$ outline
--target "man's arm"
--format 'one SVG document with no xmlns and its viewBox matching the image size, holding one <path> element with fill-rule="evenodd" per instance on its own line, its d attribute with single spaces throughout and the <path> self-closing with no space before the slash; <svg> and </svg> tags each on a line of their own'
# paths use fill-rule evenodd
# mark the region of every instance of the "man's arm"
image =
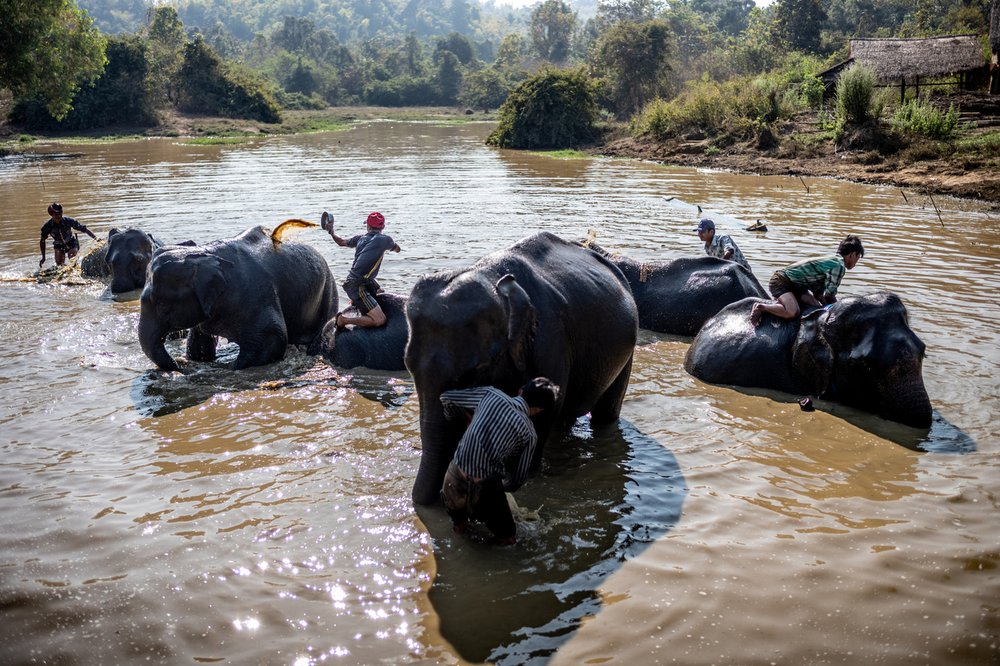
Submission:
<svg viewBox="0 0 1000 666">
<path fill-rule="evenodd" d="M 733 242 L 727 234 L 720 239 L 723 245 L 724 250 L 722 258 L 726 260 L 732 260 L 735 253 L 735 246 Z"/>
<path fill-rule="evenodd" d="M 448 391 L 441 394 L 440 399 L 443 406 L 446 418 L 453 418 L 464 413 L 462 410 L 469 410 L 474 412 L 479 405 L 485 393 L 485 388 L 473 388 L 471 389 L 460 389 Z"/>
<path fill-rule="evenodd" d="M 505 469 L 506 473 L 502 481 L 504 490 L 508 492 L 514 492 L 523 485 L 528 475 L 536 446 L 537 440 L 537 436 L 532 432 L 517 459 L 512 458 L 505 462 Z"/>
<path fill-rule="evenodd" d="M 96 240 L 95 234 L 89 230 L 86 226 L 73 219 L 71 222 L 71 226 L 75 229 L 83 232 L 90 236 L 92 239 Z"/>
</svg>

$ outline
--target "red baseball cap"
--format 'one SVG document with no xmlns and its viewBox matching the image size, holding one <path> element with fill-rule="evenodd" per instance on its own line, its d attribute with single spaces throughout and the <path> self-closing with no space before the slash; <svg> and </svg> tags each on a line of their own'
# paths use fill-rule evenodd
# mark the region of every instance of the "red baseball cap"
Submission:
<svg viewBox="0 0 1000 666">
<path fill-rule="evenodd" d="M 384 228 L 385 224 L 385 218 L 381 213 L 377 212 L 372 212 L 367 218 L 366 224 L 371 228 L 380 229 Z"/>
</svg>

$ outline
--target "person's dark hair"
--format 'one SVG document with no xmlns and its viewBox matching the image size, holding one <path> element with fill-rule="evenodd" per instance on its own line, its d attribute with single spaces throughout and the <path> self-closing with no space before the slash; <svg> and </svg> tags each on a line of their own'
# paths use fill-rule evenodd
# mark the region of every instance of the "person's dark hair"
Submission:
<svg viewBox="0 0 1000 666">
<path fill-rule="evenodd" d="M 554 406 L 559 394 L 559 387 L 546 377 L 536 377 L 525 384 L 521 390 L 521 395 L 529 407 L 535 407 L 545 410 L 550 409 Z"/>
<path fill-rule="evenodd" d="M 57 213 L 62 213 L 63 209 L 60 203 L 52 203 L 47 210 L 50 215 Z"/>
<path fill-rule="evenodd" d="M 855 235 L 848 235 L 840 244 L 838 248 L 838 254 L 843 257 L 845 257 L 853 252 L 857 252 L 860 258 L 864 256 L 864 249 L 859 237 Z"/>
</svg>

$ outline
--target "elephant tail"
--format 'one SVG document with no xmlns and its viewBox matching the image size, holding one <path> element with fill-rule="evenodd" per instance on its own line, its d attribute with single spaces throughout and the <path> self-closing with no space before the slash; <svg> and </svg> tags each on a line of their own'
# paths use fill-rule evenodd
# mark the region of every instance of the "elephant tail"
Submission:
<svg viewBox="0 0 1000 666">
<path fill-rule="evenodd" d="M 274 243 L 281 243 L 286 232 L 292 229 L 318 227 L 319 225 L 305 220 L 292 218 L 294 219 L 287 219 L 271 232 L 271 238 Z"/>
</svg>

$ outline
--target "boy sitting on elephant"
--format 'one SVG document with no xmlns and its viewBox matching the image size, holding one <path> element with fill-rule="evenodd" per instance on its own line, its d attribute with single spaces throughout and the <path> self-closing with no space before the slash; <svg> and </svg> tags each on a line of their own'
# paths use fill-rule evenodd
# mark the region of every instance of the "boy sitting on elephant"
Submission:
<svg viewBox="0 0 1000 666">
<path fill-rule="evenodd" d="M 504 492 L 514 492 L 525 480 L 532 462 L 537 442 L 537 435 L 530 417 L 554 406 L 560 389 L 545 377 L 538 377 L 525 383 L 514 398 L 491 386 L 447 391 L 440 396 L 446 418 L 452 419 L 464 414 L 468 424 L 446 473 L 441 495 L 456 532 L 465 533 L 471 520 L 482 520 L 491 531 L 497 544 L 508 545 L 516 544 L 516 526 Z"/>
<path fill-rule="evenodd" d="M 769 282 L 768 288 L 776 302 L 754 304 L 749 318 L 753 326 L 758 326 L 764 313 L 769 313 L 784 319 L 792 319 L 798 316 L 803 309 L 822 307 L 836 302 L 836 293 L 846 271 L 854 268 L 864 253 L 863 245 L 857 236 L 849 235 L 840 244 L 836 255 L 829 255 L 800 261 L 775 272 Z"/>
</svg>

